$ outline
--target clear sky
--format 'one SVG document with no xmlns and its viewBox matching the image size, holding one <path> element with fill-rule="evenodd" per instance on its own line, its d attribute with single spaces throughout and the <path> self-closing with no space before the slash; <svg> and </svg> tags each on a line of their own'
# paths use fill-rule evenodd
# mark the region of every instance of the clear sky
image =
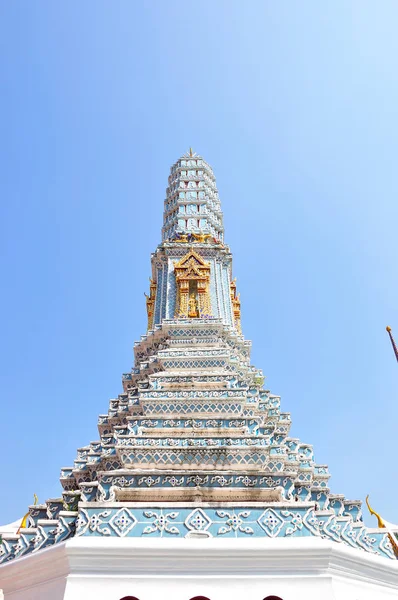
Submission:
<svg viewBox="0 0 398 600">
<path fill-rule="evenodd" d="M 97 439 L 97 414 L 107 412 L 108 400 L 121 392 L 121 374 L 132 367 L 133 344 L 146 330 L 145 298 L 150 272 L 150 255 L 160 241 L 163 203 L 170 165 L 191 146 L 213 166 L 221 198 L 228 242 L 234 254 L 234 271 L 241 294 L 243 332 L 253 343 L 252 362 L 267 375 L 265 387 L 282 396 L 282 409 L 292 413 L 292 434 L 314 445 L 316 461 L 330 464 L 332 491 L 357 500 L 370 493 L 373 504 L 389 521 L 398 521 L 397 433 L 398 429 L 398 368 L 384 327 L 389 323 L 398 337 L 397 227 L 398 85 L 397 1 L 336 0 L 324 1 L 211 0 L 191 1 L 14 0 L 0 3 L 1 87 L 0 102 L 1 160 L 0 195 L 1 325 L 0 366 L 1 411 L 0 522 L 7 523 L 23 515 L 36 492 L 40 501 L 60 495 L 59 469 L 73 464 L 77 448 Z"/>
</svg>

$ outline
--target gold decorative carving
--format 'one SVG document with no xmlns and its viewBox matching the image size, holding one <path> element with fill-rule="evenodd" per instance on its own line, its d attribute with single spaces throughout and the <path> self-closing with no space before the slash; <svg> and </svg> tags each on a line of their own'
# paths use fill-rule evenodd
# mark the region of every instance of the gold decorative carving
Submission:
<svg viewBox="0 0 398 600">
<path fill-rule="evenodd" d="M 188 303 L 188 316 L 191 318 L 198 318 L 199 316 L 198 302 L 196 298 L 195 293 L 191 293 Z"/>
<path fill-rule="evenodd" d="M 149 297 L 145 292 L 148 321 L 147 328 L 148 330 L 152 329 L 153 325 L 154 313 L 155 303 L 157 284 L 151 277 L 150 280 L 150 293 Z"/>
<path fill-rule="evenodd" d="M 210 286 L 210 264 L 205 261 L 197 252 L 190 248 L 187 254 L 179 261 L 174 265 L 174 269 L 176 277 L 177 293 L 177 301 L 175 315 L 176 318 L 207 318 L 211 316 L 211 306 L 209 284 Z"/>
<path fill-rule="evenodd" d="M 172 241 L 174 241 L 180 243 L 187 243 L 188 241 L 188 235 L 186 234 L 179 234 L 179 235 L 175 237 Z"/>
<path fill-rule="evenodd" d="M 189 232 L 190 233 L 176 233 L 174 237 L 171 241 L 179 243 L 210 243 L 208 242 L 221 243 L 210 234 Z"/>
<path fill-rule="evenodd" d="M 236 281 L 236 277 L 230 284 L 230 292 L 232 305 L 234 322 L 235 326 L 239 333 L 241 333 L 241 311 L 240 294 L 237 294 Z"/>
<path fill-rule="evenodd" d="M 191 233 L 191 237 L 192 241 L 200 243 L 209 242 L 207 241 L 212 240 L 214 239 L 212 235 L 208 234 L 200 233 L 199 234 L 195 233 Z"/>
</svg>

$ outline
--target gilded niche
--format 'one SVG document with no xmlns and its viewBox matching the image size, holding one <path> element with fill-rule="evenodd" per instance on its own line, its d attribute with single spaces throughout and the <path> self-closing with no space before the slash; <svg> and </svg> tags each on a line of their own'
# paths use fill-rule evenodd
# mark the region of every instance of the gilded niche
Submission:
<svg viewBox="0 0 398 600">
<path fill-rule="evenodd" d="M 241 333 L 241 311 L 240 294 L 237 294 L 236 281 L 236 277 L 230 284 L 230 291 L 233 313 L 234 323 L 236 328 L 239 333 Z"/>
<path fill-rule="evenodd" d="M 175 315 L 176 318 L 208 318 L 212 316 L 211 310 L 210 291 L 210 263 L 208 263 L 196 252 L 191 248 L 185 256 L 174 265 L 174 269 L 176 277 L 177 293 L 177 299 Z"/>
<path fill-rule="evenodd" d="M 151 277 L 150 280 L 150 293 L 149 297 L 145 292 L 148 322 L 147 326 L 148 332 L 153 326 L 154 314 L 154 310 L 156 294 L 157 285 Z"/>
</svg>

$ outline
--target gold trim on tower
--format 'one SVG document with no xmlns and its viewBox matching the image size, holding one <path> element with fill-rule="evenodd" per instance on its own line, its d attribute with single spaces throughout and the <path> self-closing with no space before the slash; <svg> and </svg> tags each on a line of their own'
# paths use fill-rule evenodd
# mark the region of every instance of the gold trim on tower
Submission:
<svg viewBox="0 0 398 600">
<path fill-rule="evenodd" d="M 150 279 L 150 293 L 149 297 L 145 292 L 148 322 L 147 327 L 148 331 L 153 328 L 154 311 L 156 294 L 157 284 L 151 277 Z"/>
<path fill-rule="evenodd" d="M 236 281 L 236 277 L 230 284 L 230 291 L 233 313 L 234 323 L 237 330 L 241 335 L 241 311 L 240 294 L 237 294 Z"/>
<path fill-rule="evenodd" d="M 208 318 L 212 316 L 209 284 L 210 286 L 210 263 L 208 263 L 196 252 L 191 247 L 187 254 L 179 261 L 174 265 L 174 269 L 176 277 L 177 295 L 177 299 L 175 315 L 176 318 Z"/>
</svg>

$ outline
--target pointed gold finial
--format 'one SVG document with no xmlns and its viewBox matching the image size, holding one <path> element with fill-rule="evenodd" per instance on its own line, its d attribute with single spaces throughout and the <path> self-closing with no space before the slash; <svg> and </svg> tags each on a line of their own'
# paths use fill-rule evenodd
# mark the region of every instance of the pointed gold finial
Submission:
<svg viewBox="0 0 398 600">
<path fill-rule="evenodd" d="M 366 502 L 369 512 L 377 518 L 378 522 L 378 527 L 381 528 L 385 528 L 385 525 L 380 515 L 374 511 L 371 507 L 369 503 L 369 495 L 367 495 L 366 498 Z"/>
<path fill-rule="evenodd" d="M 192 158 L 193 155 L 193 151 L 191 146 L 190 148 L 190 155 Z"/>
</svg>

